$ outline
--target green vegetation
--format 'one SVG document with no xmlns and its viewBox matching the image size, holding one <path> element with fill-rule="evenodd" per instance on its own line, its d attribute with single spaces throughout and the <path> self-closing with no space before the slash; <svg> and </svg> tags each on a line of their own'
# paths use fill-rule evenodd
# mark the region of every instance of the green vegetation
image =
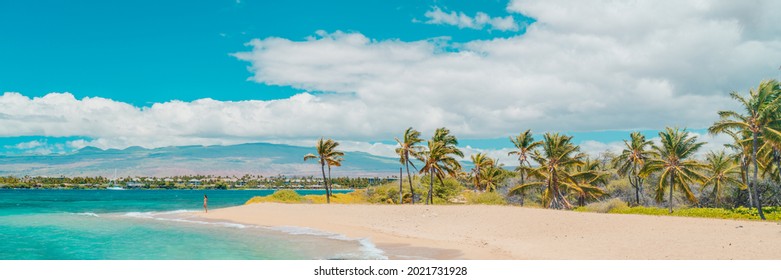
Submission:
<svg viewBox="0 0 781 280">
<path fill-rule="evenodd" d="M 276 190 L 272 195 L 266 196 L 257 196 L 250 199 L 247 203 L 269 202 L 288 203 L 297 203 L 304 202 L 304 198 L 293 190 Z"/>
<path fill-rule="evenodd" d="M 624 202 L 618 199 L 613 199 L 607 201 L 590 204 L 584 207 L 575 208 L 574 210 L 580 212 L 591 212 L 621 214 L 631 214 L 665 216 L 693 217 L 708 218 L 746 220 L 757 220 L 761 219 L 756 210 L 750 209 L 745 207 L 731 208 L 677 208 L 672 214 L 666 208 L 640 206 L 634 207 L 630 207 Z M 763 212 L 768 220 L 781 221 L 781 207 L 776 206 L 772 207 L 764 207 Z"/>
<path fill-rule="evenodd" d="M 272 195 L 264 196 L 257 196 L 250 199 L 244 204 L 261 203 L 300 203 L 323 204 L 331 203 L 331 202 L 339 204 L 345 204 L 368 203 L 366 192 L 365 190 L 357 190 L 349 193 L 341 194 L 331 194 L 330 198 L 325 195 L 307 195 L 301 196 L 293 190 L 277 190 Z"/>
</svg>

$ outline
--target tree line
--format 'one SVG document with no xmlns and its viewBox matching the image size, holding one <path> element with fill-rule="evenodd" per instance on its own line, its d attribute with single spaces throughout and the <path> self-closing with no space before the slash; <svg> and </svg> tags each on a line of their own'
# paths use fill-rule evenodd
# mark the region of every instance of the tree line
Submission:
<svg viewBox="0 0 781 280">
<path fill-rule="evenodd" d="M 537 141 L 529 129 L 509 139 L 515 148 L 507 155 L 517 159 L 518 165 L 512 172 L 484 153 L 471 155 L 472 170 L 463 170 L 460 160 L 465 156 L 458 146 L 458 139 L 446 128 L 437 128 L 429 140 L 422 139 L 420 132 L 410 126 L 397 141 L 396 149 L 402 168 L 406 169 L 406 179 L 412 204 L 416 203 L 416 195 L 413 186 L 413 171 L 421 176 L 428 176 L 428 188 L 424 203 L 431 204 L 434 183 L 445 185 L 444 178 L 456 178 L 478 192 L 493 192 L 505 187 L 507 196 L 519 196 L 522 204 L 527 193 L 535 191 L 539 204 L 546 208 L 570 209 L 611 195 L 608 188 L 618 180 L 627 180 L 634 192 L 630 202 L 634 205 L 665 204 L 673 211 L 676 193 L 691 205 L 700 206 L 706 203 L 720 207 L 745 205 L 756 210 L 761 219 L 765 219 L 762 208 L 764 203 L 778 205 L 781 191 L 781 89 L 777 80 L 765 80 L 744 95 L 733 91 L 730 95 L 742 108 L 738 111 L 718 111 L 719 119 L 707 130 L 712 135 L 727 134 L 734 140 L 718 151 L 708 151 L 704 156 L 700 155 L 704 144 L 696 135 L 684 129 L 668 127 L 658 133 L 658 141 L 652 141 L 639 132 L 631 132 L 620 154 L 614 155 L 607 153 L 601 158 L 592 157 L 581 151 L 580 146 L 575 144 L 572 136 L 549 132 L 542 134 L 542 139 Z M 320 138 L 316 146 L 317 154 L 306 155 L 305 159 L 318 159 L 324 181 L 328 182 L 331 167 L 340 166 L 345 154 L 337 150 L 339 143 L 331 139 Z M 652 201 L 646 201 L 647 191 L 651 191 Z"/>
</svg>

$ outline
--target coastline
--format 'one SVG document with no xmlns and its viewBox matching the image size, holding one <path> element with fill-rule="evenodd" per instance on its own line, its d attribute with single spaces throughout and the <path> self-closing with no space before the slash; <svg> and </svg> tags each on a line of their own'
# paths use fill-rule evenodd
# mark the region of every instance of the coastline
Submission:
<svg viewBox="0 0 781 280">
<path fill-rule="evenodd" d="M 664 259 L 747 259 L 781 259 L 781 224 L 772 222 L 635 215 L 588 213 L 505 206 L 473 205 L 340 205 L 258 203 L 212 210 L 208 213 L 188 213 L 192 218 L 228 221 L 245 224 L 280 227 L 300 227 L 341 234 L 354 239 L 368 238 L 391 259 L 469 259 L 492 260 L 521 259 L 600 259 L 613 260 L 636 259 L 641 260 Z"/>
</svg>

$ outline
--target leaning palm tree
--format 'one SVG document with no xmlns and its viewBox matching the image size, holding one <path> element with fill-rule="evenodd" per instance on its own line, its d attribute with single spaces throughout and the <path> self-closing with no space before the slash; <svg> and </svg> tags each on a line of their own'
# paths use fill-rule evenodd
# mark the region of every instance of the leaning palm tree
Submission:
<svg viewBox="0 0 781 280">
<path fill-rule="evenodd" d="M 545 133 L 541 147 L 541 151 L 535 150 L 531 155 L 532 159 L 539 163 L 540 166 L 532 170 L 531 175 L 541 180 L 518 185 L 510 190 L 508 194 L 513 194 L 534 187 L 543 187 L 543 206 L 556 209 L 567 209 L 572 208 L 572 204 L 567 200 L 564 194 L 570 189 L 578 187 L 578 183 L 572 175 L 571 172 L 576 166 L 582 164 L 586 154 L 580 153 L 580 147 L 572 143 L 572 136 L 561 135 L 557 133 Z"/>
<path fill-rule="evenodd" d="M 494 160 L 483 153 L 478 153 L 471 156 L 471 159 L 473 163 L 474 167 L 472 170 L 472 178 L 475 188 L 478 192 L 482 188 L 481 179 L 482 175 L 484 175 L 480 172 L 484 169 L 494 165 Z"/>
<path fill-rule="evenodd" d="M 651 153 L 648 149 L 651 146 L 652 142 L 648 140 L 639 132 L 632 132 L 630 135 L 630 141 L 624 140 L 625 147 L 619 156 L 614 159 L 613 164 L 617 168 L 619 176 L 624 176 L 628 178 L 630 183 L 635 190 L 636 199 L 635 204 L 640 206 L 640 195 L 643 183 L 643 179 L 639 176 L 639 172 L 643 165 L 646 159 L 650 157 Z"/>
<path fill-rule="evenodd" d="M 725 187 L 732 185 L 744 189 L 746 186 L 738 179 L 740 176 L 739 165 L 735 165 L 734 157 L 725 153 L 723 150 L 719 152 L 710 152 L 707 156 L 707 169 L 709 176 L 702 184 L 701 191 L 707 187 L 712 185 L 712 190 L 710 195 L 714 200 L 716 204 L 720 204 Z"/>
<path fill-rule="evenodd" d="M 395 150 L 400 157 L 400 161 L 406 168 L 411 195 L 411 203 L 415 204 L 414 192 L 411 174 L 410 176 L 409 165 L 413 165 L 413 168 L 417 169 L 411 159 L 420 157 L 422 147 L 418 146 L 418 144 L 424 141 L 420 137 L 420 132 L 410 127 L 405 132 L 402 140 L 395 138 L 400 147 Z"/>
<path fill-rule="evenodd" d="M 428 173 L 430 177 L 430 184 L 426 202 L 427 205 L 433 203 L 433 187 L 434 175 L 438 178 L 441 184 L 444 186 L 444 182 L 443 178 L 448 175 L 452 176 L 456 176 L 461 169 L 460 163 L 456 160 L 454 156 L 463 157 L 463 153 L 456 146 L 458 142 L 455 137 L 449 134 L 449 130 L 445 128 L 438 128 L 432 138 L 427 143 L 427 150 L 420 154 L 420 159 L 424 164 L 419 173 Z"/>
<path fill-rule="evenodd" d="M 765 136 L 777 138 L 781 138 L 781 131 L 774 129 L 781 126 L 781 119 L 778 112 L 781 105 L 781 89 L 777 80 L 767 80 L 761 82 L 759 86 L 755 89 L 751 89 L 748 96 L 744 97 L 735 92 L 730 93 L 731 97 L 739 102 L 745 111 L 745 114 L 740 114 L 734 111 L 719 111 L 720 120 L 713 124 L 709 129 L 710 134 L 721 133 L 727 131 L 749 131 L 752 135 L 752 156 L 753 170 L 752 180 L 749 186 L 749 190 L 753 193 L 754 201 L 761 219 L 765 220 L 761 204 L 761 198 L 757 189 L 758 177 L 758 168 L 757 157 L 759 138 Z"/>
<path fill-rule="evenodd" d="M 694 183 L 704 181 L 705 177 L 698 172 L 706 166 L 693 159 L 694 155 L 705 143 L 703 142 L 697 142 L 697 136 L 690 136 L 688 132 L 677 128 L 668 128 L 658 133 L 661 140 L 660 145 L 652 145 L 653 153 L 653 157 L 647 160 L 640 172 L 640 176 L 646 177 L 653 173 L 661 172 L 660 179 L 656 191 L 655 199 L 659 202 L 663 202 L 665 190 L 669 188 L 669 212 L 673 213 L 673 191 L 677 188 L 682 192 L 689 201 L 697 203 L 697 199 L 691 190 L 690 185 Z"/>
<path fill-rule="evenodd" d="M 325 140 L 321 137 L 318 141 L 315 147 L 317 151 L 317 155 L 311 153 L 304 156 L 304 161 L 311 159 L 316 159 L 321 166 L 321 170 L 326 193 L 327 203 L 330 203 L 331 190 L 330 189 L 328 179 L 325 172 L 325 166 L 328 165 L 330 175 L 330 166 L 333 164 L 337 164 L 341 165 L 341 159 L 344 155 L 344 153 L 335 149 L 340 144 L 332 139 Z"/>
</svg>

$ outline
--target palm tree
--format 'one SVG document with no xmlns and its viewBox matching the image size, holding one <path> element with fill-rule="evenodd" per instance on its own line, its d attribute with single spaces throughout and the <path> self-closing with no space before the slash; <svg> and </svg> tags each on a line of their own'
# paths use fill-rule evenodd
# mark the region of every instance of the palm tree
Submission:
<svg viewBox="0 0 781 280">
<path fill-rule="evenodd" d="M 471 159 L 475 167 L 472 170 L 472 177 L 474 184 L 476 190 L 481 190 L 482 186 L 480 181 L 483 174 L 480 171 L 484 169 L 494 165 L 494 160 L 489 157 L 483 153 L 479 153 L 471 156 Z"/>
<path fill-rule="evenodd" d="M 529 157 L 534 150 L 543 144 L 539 141 L 535 142 L 532 134 L 530 130 L 526 130 L 519 135 L 515 137 L 511 137 L 510 140 L 514 145 L 516 150 L 514 150 L 508 153 L 508 156 L 514 155 L 518 157 L 519 163 L 518 170 L 521 177 L 519 182 L 524 185 L 525 176 L 531 167 Z"/>
<path fill-rule="evenodd" d="M 768 136 L 777 138 L 781 138 L 781 132 L 774 128 L 779 126 L 781 121 L 778 110 L 781 105 L 781 89 L 777 80 L 767 80 L 761 82 L 757 89 L 750 89 L 748 97 L 744 97 L 735 92 L 730 93 L 731 97 L 739 102 L 745 111 L 745 116 L 734 111 L 719 111 L 720 120 L 715 123 L 709 128 L 709 133 L 714 134 L 721 133 L 729 130 L 736 131 L 744 130 L 749 131 L 752 135 L 752 150 L 753 176 L 749 189 L 753 193 L 754 201 L 761 219 L 765 220 L 764 214 L 762 210 L 761 201 L 757 188 L 758 177 L 758 171 L 757 154 L 759 138 L 763 136 Z"/>
<path fill-rule="evenodd" d="M 317 151 L 317 155 L 311 153 L 304 156 L 304 161 L 311 159 L 317 159 L 319 164 L 321 165 L 321 170 L 326 191 L 327 203 L 330 203 L 331 191 L 329 185 L 329 180 L 326 178 L 325 167 L 328 164 L 329 174 L 330 179 L 330 167 L 333 163 L 339 166 L 342 160 L 341 158 L 345 154 L 342 152 L 335 149 L 340 144 L 332 139 L 325 140 L 321 137 L 318 141 L 315 147 Z"/>
<path fill-rule="evenodd" d="M 587 199 L 597 199 L 606 194 L 598 185 L 606 185 L 610 174 L 603 169 L 602 162 L 599 160 L 594 160 L 587 156 L 585 160 L 574 168 L 575 172 L 570 172 L 572 179 L 578 183 L 576 184 L 572 184 L 569 188 L 571 193 L 573 193 L 577 198 L 579 206 L 585 206 Z"/>
<path fill-rule="evenodd" d="M 411 203 L 414 204 L 415 202 L 413 185 L 412 184 L 412 178 L 409 169 L 409 165 L 413 165 L 413 168 L 417 169 L 414 165 L 410 158 L 420 158 L 421 148 L 418 144 L 424 141 L 420 137 L 420 132 L 419 132 L 411 127 L 405 131 L 402 142 L 398 138 L 394 138 L 400 146 L 400 147 L 395 150 L 400 157 L 401 164 L 405 165 L 408 177 L 411 195 Z"/>
<path fill-rule="evenodd" d="M 736 163 L 740 166 L 740 180 L 744 186 L 749 186 L 748 176 L 749 168 L 751 161 L 751 153 L 752 149 L 751 140 L 751 133 L 747 131 L 741 131 L 735 132 L 727 130 L 726 133 L 732 137 L 734 142 L 726 144 L 724 146 L 731 149 L 736 152 L 734 159 Z M 752 193 L 748 190 L 748 195 L 749 203 L 748 207 L 752 208 L 754 204 L 752 197 Z"/>
<path fill-rule="evenodd" d="M 461 168 L 460 163 L 453 156 L 463 157 L 463 154 L 456 146 L 458 142 L 455 137 L 449 134 L 449 130 L 445 128 L 440 128 L 435 131 L 434 136 L 427 143 L 427 150 L 420 154 L 420 159 L 424 162 L 424 166 L 421 168 L 420 173 L 428 173 L 430 177 L 430 186 L 427 196 L 426 205 L 433 203 L 433 183 L 435 174 L 441 183 L 444 186 L 443 178 L 447 175 L 456 176 Z"/>
<path fill-rule="evenodd" d="M 707 156 L 707 167 L 709 176 L 702 184 L 701 190 L 709 186 L 713 186 L 710 196 L 715 199 L 716 204 L 720 204 L 723 191 L 726 186 L 730 185 L 737 186 L 741 188 L 745 188 L 745 185 L 737 178 L 740 176 L 739 165 L 734 164 L 734 156 L 727 155 L 723 150 L 719 152 L 710 152 Z"/>
<path fill-rule="evenodd" d="M 507 172 L 503 169 L 502 164 L 497 165 L 495 161 L 490 165 L 486 166 L 479 171 L 479 175 L 482 179 L 486 191 L 495 191 L 500 183 L 506 178 Z"/>
<path fill-rule="evenodd" d="M 535 150 L 531 155 L 532 159 L 539 163 L 539 167 L 532 170 L 531 175 L 541 179 L 540 181 L 526 183 L 517 186 L 509 191 L 510 195 L 531 187 L 544 187 L 543 198 L 543 206 L 556 209 L 568 209 L 572 207 L 564 195 L 567 190 L 578 187 L 578 183 L 570 172 L 574 169 L 575 166 L 583 164 L 584 154 L 580 152 L 580 148 L 572 143 L 572 137 L 558 134 L 559 133 L 544 133 L 541 151 Z"/>
<path fill-rule="evenodd" d="M 520 176 L 520 183 L 522 186 L 525 182 L 525 179 L 528 173 L 531 169 L 531 165 L 529 158 L 532 152 L 542 144 L 540 141 L 534 141 L 534 138 L 530 130 L 527 130 L 514 137 L 510 137 L 510 141 L 514 144 L 515 150 L 508 153 L 508 157 L 513 155 L 517 156 L 519 163 L 517 170 Z M 519 191 L 521 199 L 520 200 L 521 206 L 523 206 L 524 199 L 524 195 L 523 191 Z"/>
<path fill-rule="evenodd" d="M 656 195 L 655 199 L 659 202 L 663 202 L 665 189 L 669 187 L 669 212 L 673 213 L 673 192 L 676 187 L 683 192 L 688 200 L 696 203 L 697 199 L 694 195 L 690 188 L 690 184 L 704 181 L 705 177 L 698 172 L 706 166 L 691 158 L 706 143 L 702 142 L 697 142 L 697 136 L 690 136 L 688 132 L 684 130 L 682 131 L 677 128 L 673 129 L 668 127 L 665 131 L 658 132 L 661 139 L 660 145 L 652 145 L 653 153 L 653 157 L 647 160 L 640 172 L 640 176 L 646 177 L 653 173 L 658 172 L 662 172 L 656 191 Z"/>
<path fill-rule="evenodd" d="M 613 164 L 617 169 L 619 175 L 628 177 L 630 184 L 635 188 L 636 198 L 635 205 L 640 205 L 640 196 L 643 180 L 639 175 L 639 170 L 642 169 L 645 160 L 650 157 L 651 153 L 647 148 L 653 143 L 650 141 L 646 140 L 645 136 L 638 132 L 632 132 L 630 135 L 630 141 L 624 140 L 625 148 L 619 156 L 615 158 Z"/>
</svg>

